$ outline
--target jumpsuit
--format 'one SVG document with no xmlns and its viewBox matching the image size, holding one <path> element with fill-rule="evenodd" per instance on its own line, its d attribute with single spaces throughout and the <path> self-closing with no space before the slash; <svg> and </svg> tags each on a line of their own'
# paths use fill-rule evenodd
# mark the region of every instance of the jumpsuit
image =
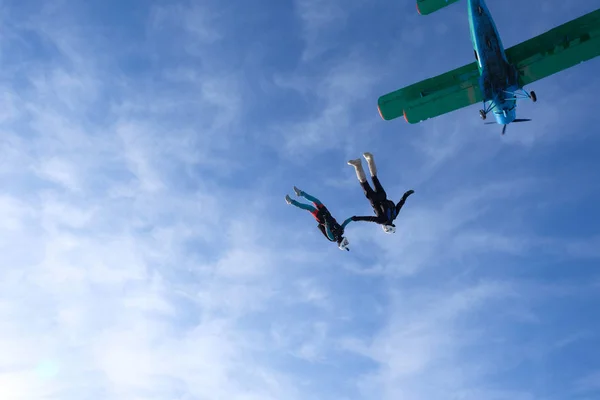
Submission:
<svg viewBox="0 0 600 400">
<path fill-rule="evenodd" d="M 355 216 L 351 218 L 355 221 L 361 221 L 374 222 L 380 224 L 394 226 L 392 222 L 396 219 L 408 196 L 414 192 L 411 190 L 405 192 L 401 200 L 396 204 L 387 198 L 387 195 L 377 176 L 373 176 L 372 179 L 376 190 L 373 190 L 367 181 L 360 183 L 363 189 L 366 197 L 369 201 L 376 215 L 377 216 Z"/>
<path fill-rule="evenodd" d="M 292 199 L 290 203 L 299 208 L 309 211 L 318 223 L 318 228 L 329 241 L 335 242 L 339 242 L 342 240 L 345 227 L 348 223 L 352 221 L 352 218 L 346 219 L 341 226 L 332 215 L 324 204 L 318 199 L 302 191 L 300 195 L 313 203 L 313 205 L 305 204 Z"/>
</svg>

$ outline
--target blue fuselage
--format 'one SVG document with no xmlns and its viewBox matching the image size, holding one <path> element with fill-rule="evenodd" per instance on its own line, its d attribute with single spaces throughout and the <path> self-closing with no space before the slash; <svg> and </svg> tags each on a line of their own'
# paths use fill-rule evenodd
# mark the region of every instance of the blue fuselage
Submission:
<svg viewBox="0 0 600 400">
<path fill-rule="evenodd" d="M 516 70 L 509 63 L 506 57 L 503 45 L 494 22 L 484 0 L 468 0 L 468 12 L 471 38 L 480 74 L 480 85 L 484 102 L 490 106 L 497 123 L 504 125 L 511 123 L 516 117 L 516 100 L 513 93 L 519 89 Z"/>
</svg>

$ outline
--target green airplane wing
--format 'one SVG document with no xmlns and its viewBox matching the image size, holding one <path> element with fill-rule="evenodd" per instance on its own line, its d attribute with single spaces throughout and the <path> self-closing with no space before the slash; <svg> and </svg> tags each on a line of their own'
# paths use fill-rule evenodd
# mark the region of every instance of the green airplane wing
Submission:
<svg viewBox="0 0 600 400">
<path fill-rule="evenodd" d="M 427 15 L 432 13 L 451 4 L 455 3 L 460 0 L 417 0 L 417 10 L 420 15 Z"/>
<path fill-rule="evenodd" d="M 506 50 L 506 55 L 510 63 L 516 66 L 520 75 L 519 84 L 523 86 L 544 78 L 600 55 L 600 8 L 581 17 L 554 28 L 538 36 L 516 45 Z"/>
<path fill-rule="evenodd" d="M 415 123 L 463 108 L 482 100 L 482 95 L 479 86 L 479 72 L 477 62 L 472 63 L 435 77 L 430 78 L 382 96 L 378 100 L 378 109 L 381 116 L 384 120 L 391 120 L 403 116 L 408 123 Z"/>
</svg>

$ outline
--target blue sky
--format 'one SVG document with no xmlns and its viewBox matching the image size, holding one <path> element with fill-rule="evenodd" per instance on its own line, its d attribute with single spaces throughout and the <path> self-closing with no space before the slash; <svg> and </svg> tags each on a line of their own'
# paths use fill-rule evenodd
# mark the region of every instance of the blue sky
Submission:
<svg viewBox="0 0 600 400">
<path fill-rule="evenodd" d="M 382 121 L 376 111 L 377 96 L 472 61 L 464 2 L 427 17 L 417 16 L 414 1 L 317 0 L 230 2 L 126 1 L 82 2 L 68 1 L 4 1 L 1 14 L 0 199 L 0 398 L 13 400 L 70 399 L 287 400 L 453 399 L 468 400 L 591 399 L 600 396 L 599 325 L 600 251 L 598 159 L 600 117 L 594 107 L 600 87 L 597 59 L 533 84 L 538 103 L 521 102 L 519 116 L 535 122 L 511 125 L 503 138 L 498 126 L 482 126 L 476 105 L 418 125 Z M 373 223 L 353 223 L 346 228 L 352 251 L 342 252 L 322 238 L 310 214 L 286 205 L 283 198 L 295 185 L 322 199 L 339 219 L 371 212 L 347 160 L 372 151 L 387 193 L 398 200 L 409 187 L 415 190 L 399 217 L 397 234 L 387 236 Z M 593 2 L 488 1 L 506 48 L 594 9 Z"/>
</svg>

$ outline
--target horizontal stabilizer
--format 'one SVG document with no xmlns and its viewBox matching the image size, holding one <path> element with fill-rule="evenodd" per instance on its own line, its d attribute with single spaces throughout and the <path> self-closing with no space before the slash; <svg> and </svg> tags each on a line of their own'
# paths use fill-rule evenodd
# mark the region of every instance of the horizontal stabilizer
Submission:
<svg viewBox="0 0 600 400">
<path fill-rule="evenodd" d="M 524 86 L 536 81 L 572 67 L 582 62 L 587 61 L 600 55 L 600 8 L 583 16 L 556 27 L 542 34 L 507 49 L 506 54 L 508 61 L 515 66 L 519 73 L 519 85 Z"/>
<path fill-rule="evenodd" d="M 427 15 L 432 13 L 451 4 L 455 3 L 460 0 L 417 0 L 417 10 L 420 15 Z"/>
</svg>

